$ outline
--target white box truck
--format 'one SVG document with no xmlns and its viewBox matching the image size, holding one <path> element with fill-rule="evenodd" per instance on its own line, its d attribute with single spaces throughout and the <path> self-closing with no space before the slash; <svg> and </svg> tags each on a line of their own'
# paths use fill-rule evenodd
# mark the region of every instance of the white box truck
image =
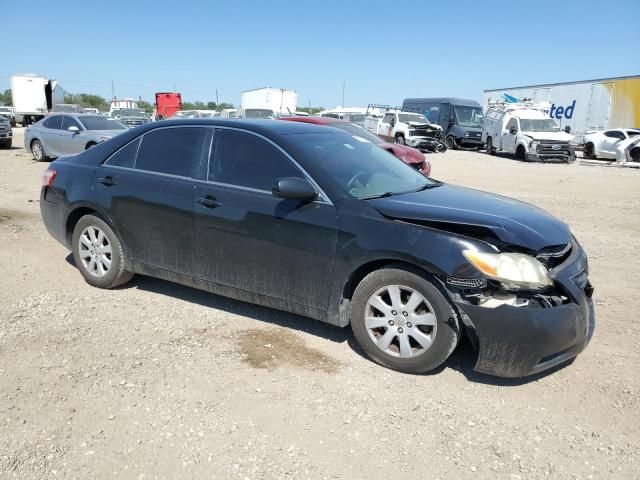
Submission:
<svg viewBox="0 0 640 480">
<path fill-rule="evenodd" d="M 492 102 L 522 102 L 530 101 L 535 103 L 550 102 L 549 117 L 555 119 L 563 130 L 567 125 L 573 134 L 580 139 L 589 131 L 616 128 L 640 128 L 640 75 L 632 76 L 538 85 L 484 90 L 484 104 L 485 108 Z"/>
<path fill-rule="evenodd" d="M 266 87 L 242 92 L 241 108 L 238 116 L 246 118 L 276 118 L 279 116 L 292 115 L 295 113 L 297 104 L 297 92 L 280 88 Z"/>
<path fill-rule="evenodd" d="M 60 86 L 57 81 L 32 74 L 25 74 L 11 76 L 11 85 L 13 106 L 15 111 L 15 121 L 25 126 L 32 124 L 43 118 L 54 105 L 64 103 L 64 91 Z"/>
</svg>

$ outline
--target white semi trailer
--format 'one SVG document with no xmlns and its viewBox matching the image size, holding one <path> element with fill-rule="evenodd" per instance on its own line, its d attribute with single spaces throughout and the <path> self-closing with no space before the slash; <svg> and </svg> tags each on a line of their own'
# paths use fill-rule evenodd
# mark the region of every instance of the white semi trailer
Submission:
<svg viewBox="0 0 640 480">
<path fill-rule="evenodd" d="M 291 115 L 296 112 L 297 100 L 297 93 L 291 90 L 269 87 L 255 89 L 242 92 L 242 96 L 240 116 L 246 118 L 273 118 L 284 115 Z"/>
<path fill-rule="evenodd" d="M 640 127 L 640 75 L 634 76 L 526 86 L 484 90 L 484 108 L 495 102 L 531 102 L 535 103 L 550 102 L 549 117 L 554 119 L 564 130 L 568 125 L 572 134 L 580 138 L 588 131 L 616 128 L 631 128 Z"/>
<path fill-rule="evenodd" d="M 13 106 L 15 111 L 15 122 L 27 126 L 43 118 L 54 105 L 64 103 L 64 91 L 60 86 L 57 81 L 32 74 L 25 74 L 11 76 L 11 85 Z"/>
</svg>

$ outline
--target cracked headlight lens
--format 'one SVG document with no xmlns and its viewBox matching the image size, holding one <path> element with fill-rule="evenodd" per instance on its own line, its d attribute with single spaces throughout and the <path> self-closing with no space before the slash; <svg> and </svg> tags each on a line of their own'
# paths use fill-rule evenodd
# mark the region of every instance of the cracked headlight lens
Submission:
<svg viewBox="0 0 640 480">
<path fill-rule="evenodd" d="M 538 289 L 550 286 L 553 284 L 544 265 L 535 258 L 525 254 L 513 253 L 500 253 L 496 254 L 481 252 L 470 250 L 464 250 L 463 253 L 469 262 L 487 277 L 504 283 L 506 287 L 513 286 L 524 288 L 529 288 Z"/>
</svg>

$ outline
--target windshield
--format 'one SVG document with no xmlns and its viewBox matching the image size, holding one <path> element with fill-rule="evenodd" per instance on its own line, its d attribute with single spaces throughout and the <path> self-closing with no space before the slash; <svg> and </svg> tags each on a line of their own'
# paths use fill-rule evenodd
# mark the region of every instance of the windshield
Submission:
<svg viewBox="0 0 640 480">
<path fill-rule="evenodd" d="M 327 125 L 339 129 L 361 137 L 369 141 L 374 144 L 378 145 L 384 142 L 378 137 L 362 127 L 352 123 L 338 123 L 338 122 L 331 124 Z"/>
<path fill-rule="evenodd" d="M 465 127 L 478 128 L 482 128 L 484 124 L 484 117 L 481 107 L 465 106 L 455 105 L 454 108 L 457 121 L 458 125 Z"/>
<path fill-rule="evenodd" d="M 334 134 L 302 134 L 297 136 L 296 141 L 298 147 L 302 149 L 318 168 L 328 175 L 346 192 L 356 198 L 362 199 L 403 194 L 425 188 L 437 184 L 424 176 L 383 149 L 378 147 L 363 137 L 340 132 Z"/>
<path fill-rule="evenodd" d="M 271 119 L 275 117 L 274 112 L 268 109 L 246 109 L 244 112 L 244 118 L 252 118 Z"/>
<path fill-rule="evenodd" d="M 549 119 L 520 119 L 520 127 L 522 131 L 529 132 L 556 132 L 560 131 L 560 128 L 556 122 L 552 119 L 548 118 Z"/>
<path fill-rule="evenodd" d="M 121 109 L 117 111 L 116 115 L 123 116 L 143 117 L 147 116 L 144 110 L 138 109 Z"/>
<path fill-rule="evenodd" d="M 398 113 L 399 122 L 403 123 L 416 122 L 425 123 L 429 123 L 429 121 L 425 116 L 421 114 L 405 113 L 400 113 L 399 115 Z"/>
<path fill-rule="evenodd" d="M 53 112 L 77 112 L 81 109 L 78 106 L 74 105 L 67 105 L 57 104 L 59 105 L 54 105 L 52 109 Z"/>
<path fill-rule="evenodd" d="M 101 116 L 95 115 L 97 116 L 87 116 L 77 117 L 77 118 L 86 130 L 120 130 L 127 129 L 127 127 L 121 123 L 113 119 Z"/>
</svg>

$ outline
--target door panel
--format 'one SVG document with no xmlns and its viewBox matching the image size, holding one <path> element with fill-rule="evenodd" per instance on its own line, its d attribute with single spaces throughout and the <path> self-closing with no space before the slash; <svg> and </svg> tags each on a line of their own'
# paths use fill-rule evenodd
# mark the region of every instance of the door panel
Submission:
<svg viewBox="0 0 640 480">
<path fill-rule="evenodd" d="M 117 231 L 121 236 L 128 255 L 134 260 L 143 264 L 187 275 L 193 275 L 193 217 L 192 212 L 194 189 L 194 180 L 167 176 L 141 171 L 102 165 L 95 171 L 94 188 L 100 202 L 109 212 Z"/>
<path fill-rule="evenodd" d="M 197 277 L 208 281 L 322 310 L 327 309 L 337 236 L 337 214 L 333 205 L 316 202 L 305 204 L 298 201 L 275 198 L 267 192 L 201 182 L 197 185 L 194 206 L 194 229 L 196 258 L 195 271 Z M 200 199 L 209 199 L 217 204 L 205 206 Z"/>
</svg>

